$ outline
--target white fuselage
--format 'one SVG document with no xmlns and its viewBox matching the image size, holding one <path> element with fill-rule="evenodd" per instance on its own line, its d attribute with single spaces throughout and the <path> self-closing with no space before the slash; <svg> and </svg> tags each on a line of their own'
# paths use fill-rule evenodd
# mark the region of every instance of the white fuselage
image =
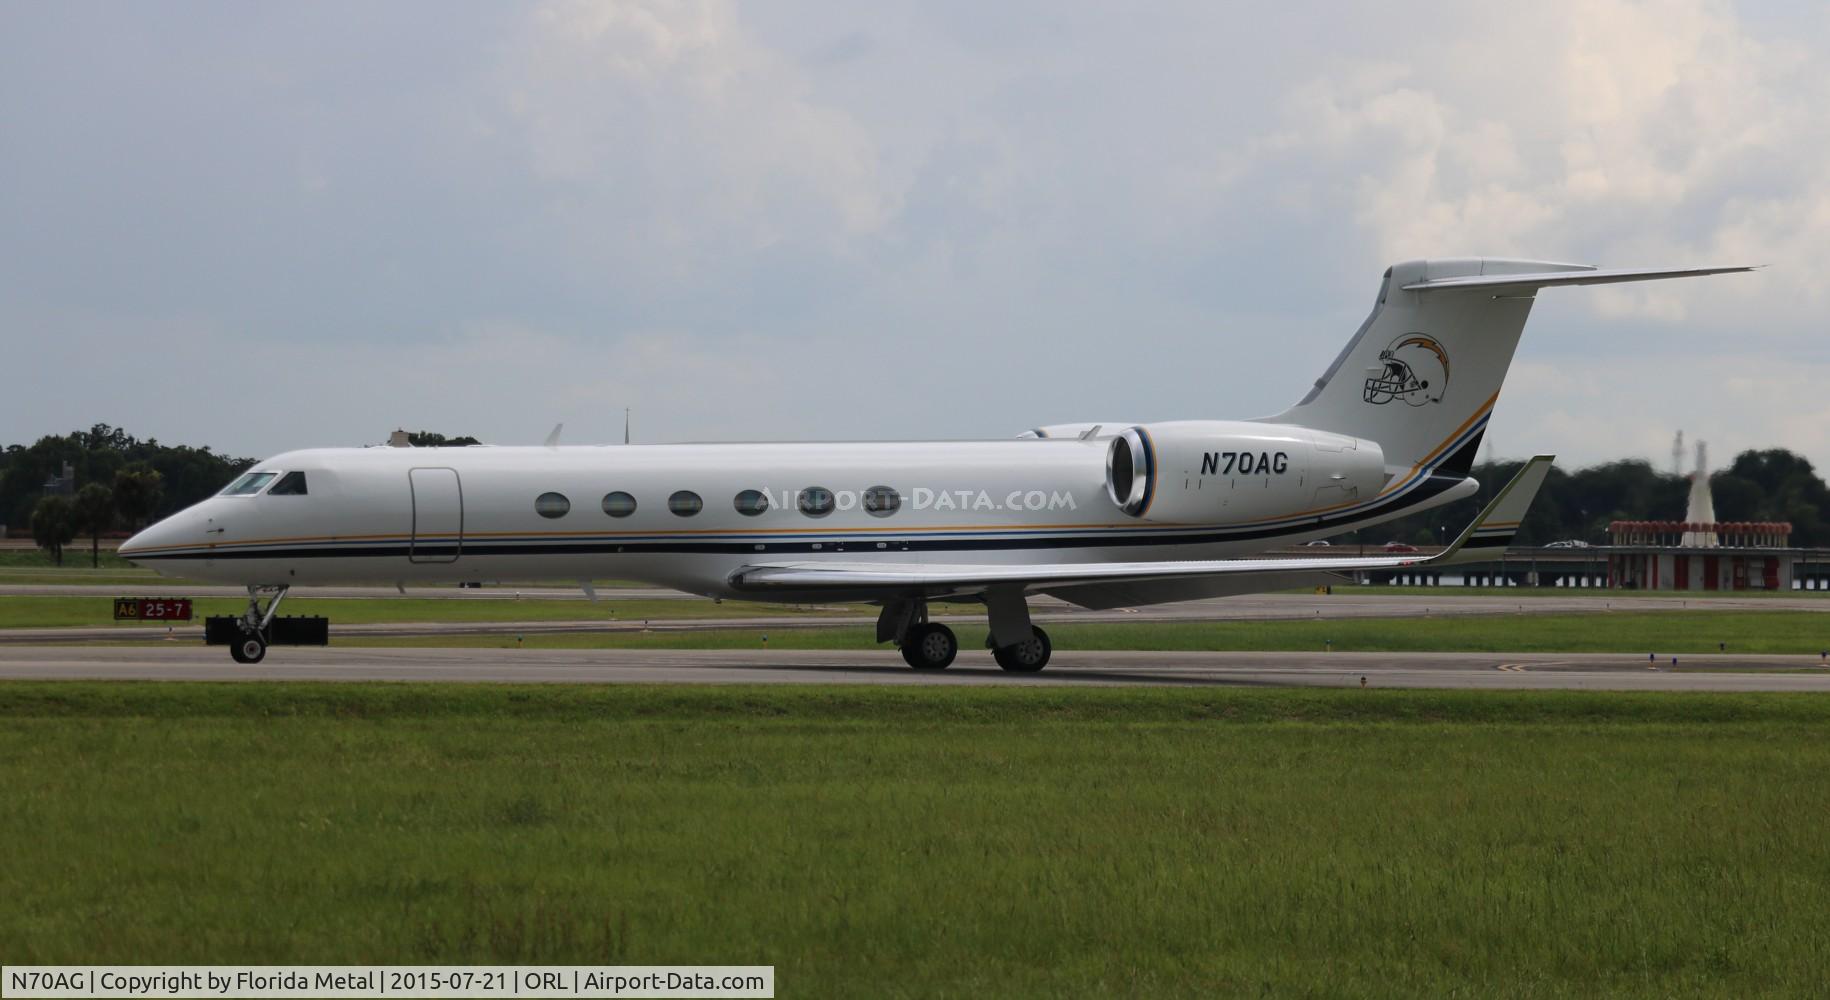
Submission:
<svg viewBox="0 0 1830 1000">
<path fill-rule="evenodd" d="M 1216 460 L 1204 468 L 1205 450 L 1177 459 L 1167 451 L 1152 471 L 1150 512 L 1127 513 L 1108 487 L 1113 437 L 976 441 L 608 446 L 318 449 L 284 453 L 253 468 L 276 476 L 251 495 L 218 495 L 149 528 L 123 546 L 122 554 L 176 576 L 251 585 L 615 579 L 643 581 L 710 596 L 743 597 L 731 579 L 742 568 L 775 561 L 1038 563 L 1224 558 L 1284 547 L 1471 495 L 1475 482 L 1415 468 L 1365 467 L 1377 449 L 1361 450 L 1358 468 L 1334 437 L 1294 426 L 1216 422 L 1194 426 Z M 303 472 L 304 494 L 276 495 L 269 491 L 290 472 Z M 768 499 L 757 513 L 740 512 L 738 495 L 753 489 Z M 700 498 L 696 513 L 677 513 L 669 498 L 685 491 Z M 627 493 L 635 510 L 613 517 L 606 496 Z"/>
<path fill-rule="evenodd" d="M 1504 552 L 1551 468 L 1551 456 L 1530 458 L 1443 552 L 1422 560 L 1399 555 L 1243 558 L 1391 520 L 1476 494 L 1470 473 L 1538 288 L 1699 276 L 1746 268 L 1598 269 L 1580 265 L 1486 257 L 1402 261 L 1385 270 L 1372 312 L 1298 402 L 1279 415 L 1251 421 L 1198 420 L 1042 426 L 1010 440 L 509 448 L 380 448 L 295 451 L 264 461 L 216 496 L 150 527 L 121 546 L 122 556 L 180 576 L 248 585 L 248 612 L 206 621 L 206 641 L 228 646 L 239 663 L 260 662 L 269 644 L 324 644 L 330 635 L 324 618 L 275 619 L 275 607 L 292 584 L 562 580 L 633 579 L 709 596 L 880 603 L 876 640 L 895 643 L 911 668 L 944 669 L 956 658 L 959 637 L 927 614 L 933 599 L 979 600 L 985 606 L 992 656 L 1003 670 L 1032 673 L 1048 663 L 1053 641 L 1029 619 L 1028 597 L 1043 593 L 1085 608 L 1111 608 L 1311 585 L 1348 573 L 1388 571 Z M 260 588 L 277 588 L 263 611 Z"/>
</svg>

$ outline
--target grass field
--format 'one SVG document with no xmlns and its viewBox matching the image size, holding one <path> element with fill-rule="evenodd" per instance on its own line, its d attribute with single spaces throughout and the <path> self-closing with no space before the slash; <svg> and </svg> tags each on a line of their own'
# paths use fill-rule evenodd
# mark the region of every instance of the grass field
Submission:
<svg viewBox="0 0 1830 1000">
<path fill-rule="evenodd" d="M 1049 623 L 1045 626 L 1057 650 L 1187 650 L 1428 652 L 1618 652 L 1676 654 L 1726 651 L 1738 653 L 1815 654 L 1830 648 L 1830 617 L 1808 612 L 1712 612 L 1704 611 L 1393 619 L 1365 618 L 1316 621 Z M 753 629 L 731 629 L 682 632 L 553 633 L 524 636 L 525 648 L 664 648 L 719 649 L 761 647 L 761 633 Z M 875 647 L 873 628 L 862 627 L 782 628 L 767 632 L 770 649 L 862 649 Z M 512 648 L 517 646 L 514 636 L 464 636 L 409 638 L 334 636 L 338 645 Z M 962 650 L 983 648 L 986 630 L 982 624 L 955 625 Z"/>
<path fill-rule="evenodd" d="M 123 570 L 84 570 L 16 570 L 0 569 L 0 585 L 31 586 L 94 586 L 98 587 L 166 585 L 171 586 L 185 586 L 185 581 L 163 578 L 149 571 Z"/>
<path fill-rule="evenodd" d="M 0 584 L 31 585 L 115 585 L 125 583 L 148 583 L 161 579 L 152 571 L 139 568 L 120 558 L 111 550 L 102 550 L 99 568 L 91 568 L 87 546 L 83 545 L 80 553 L 73 547 L 66 548 L 64 565 L 60 568 L 44 551 L 36 549 L 0 549 Z"/>
<path fill-rule="evenodd" d="M 56 572 L 78 570 L 93 572 L 88 541 L 84 539 L 65 547 L 63 564 L 60 568 L 47 551 L 34 548 L 0 549 L 0 569 L 15 570 L 44 570 Z M 98 550 L 99 570 L 137 570 L 134 564 L 122 558 L 115 552 L 111 542 Z"/>
<path fill-rule="evenodd" d="M 1304 996 L 1820 995 L 1830 976 L 1829 700 L 1802 697 L 1559 693 L 956 689 L 8 684 L 0 687 L 0 843 L 0 951 L 10 963 L 773 963 L 781 996 L 1215 995 Z"/>
</svg>

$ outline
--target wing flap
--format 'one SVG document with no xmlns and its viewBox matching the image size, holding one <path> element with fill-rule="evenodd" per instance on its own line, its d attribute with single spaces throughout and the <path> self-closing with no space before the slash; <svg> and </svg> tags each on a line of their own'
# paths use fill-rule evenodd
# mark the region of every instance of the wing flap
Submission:
<svg viewBox="0 0 1830 1000">
<path fill-rule="evenodd" d="M 1059 586 L 1110 581 L 1140 582 L 1244 573 L 1341 572 L 1413 566 L 1427 560 L 1415 555 L 1333 559 L 1285 558 L 1173 561 L 1034 564 L 900 564 L 821 562 L 779 564 L 744 568 L 733 577 L 733 584 L 744 589 L 808 589 L 853 587 L 968 590 L 1000 585 Z"/>
<path fill-rule="evenodd" d="M 1336 574 L 1486 559 L 1507 545 L 1550 468 L 1552 457 L 1539 455 L 1528 462 L 1449 547 L 1435 556 L 1405 555 L 1329 558 L 1296 557 L 1174 561 L 1033 564 L 957 564 L 842 562 L 802 562 L 748 566 L 733 574 L 732 585 L 744 590 L 902 590 L 926 593 L 973 593 L 995 586 L 1019 586 L 1032 591 L 1104 583 L 1146 583 L 1246 575 L 1269 578 L 1291 574 Z"/>
</svg>

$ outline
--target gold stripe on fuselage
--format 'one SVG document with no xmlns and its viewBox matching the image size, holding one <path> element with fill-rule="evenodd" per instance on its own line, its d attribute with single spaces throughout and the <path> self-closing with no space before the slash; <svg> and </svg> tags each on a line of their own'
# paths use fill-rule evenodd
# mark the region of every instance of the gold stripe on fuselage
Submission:
<svg viewBox="0 0 1830 1000">
<path fill-rule="evenodd" d="M 586 538 L 622 538 L 638 536 L 687 537 L 710 535 L 904 534 L 939 532 L 971 532 L 982 533 L 1093 530 L 1160 531 L 1244 527 L 1306 517 L 1372 502 L 1359 499 L 1250 521 L 1223 524 L 1178 522 L 1147 525 L 1135 523 L 1093 523 L 937 526 L 916 528 L 895 525 L 838 527 L 665 529 L 609 531 L 502 531 L 418 534 L 359 534 L 280 537 L 232 542 L 203 543 L 206 550 L 232 549 L 283 544 L 341 542 L 372 542 L 453 539 L 581 537 Z M 1437 457 L 1496 404 L 1497 392 L 1447 438 L 1411 468 L 1406 476 L 1397 478 L 1371 500 L 1387 495 L 1411 480 L 1424 466 Z M 137 549 L 137 554 L 148 555 L 175 550 L 197 550 L 196 542 Z"/>
</svg>

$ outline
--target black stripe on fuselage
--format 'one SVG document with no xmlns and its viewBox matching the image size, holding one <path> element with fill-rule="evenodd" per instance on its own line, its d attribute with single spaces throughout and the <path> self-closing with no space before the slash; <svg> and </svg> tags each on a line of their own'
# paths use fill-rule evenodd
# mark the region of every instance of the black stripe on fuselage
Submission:
<svg viewBox="0 0 1830 1000">
<path fill-rule="evenodd" d="M 1035 537 L 859 539 L 806 541 L 721 541 L 681 539 L 650 541 L 609 540 L 495 543 L 465 540 L 460 551 L 465 556 L 517 555 L 672 554 L 754 554 L 991 551 L 1196 545 L 1229 542 L 1267 540 L 1358 524 L 1419 505 L 1462 483 L 1463 476 L 1432 475 L 1408 494 L 1356 513 L 1263 527 L 1166 536 L 1156 531 L 1109 535 L 1042 535 Z M 459 553 L 455 546 L 402 543 L 384 546 L 338 546 L 216 550 L 128 557 L 140 563 L 166 559 L 232 559 L 403 558 L 410 554 L 426 562 L 448 560 Z"/>
</svg>

